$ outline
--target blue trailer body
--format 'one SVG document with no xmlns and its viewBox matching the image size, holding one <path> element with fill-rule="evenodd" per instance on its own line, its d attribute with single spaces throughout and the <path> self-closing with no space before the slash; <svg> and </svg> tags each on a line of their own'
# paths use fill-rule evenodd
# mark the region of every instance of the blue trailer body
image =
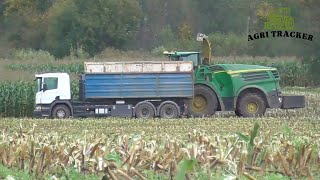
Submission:
<svg viewBox="0 0 320 180">
<path fill-rule="evenodd" d="M 83 91 L 84 99 L 90 99 L 131 98 L 192 98 L 194 93 L 194 89 L 193 72 L 165 73 L 120 73 L 89 74 L 85 74 L 82 76 L 83 86 Z"/>
</svg>

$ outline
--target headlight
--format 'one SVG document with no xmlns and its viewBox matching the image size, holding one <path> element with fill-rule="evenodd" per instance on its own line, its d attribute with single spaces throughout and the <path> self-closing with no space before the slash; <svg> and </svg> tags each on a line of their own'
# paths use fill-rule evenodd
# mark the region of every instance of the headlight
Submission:
<svg viewBox="0 0 320 180">
<path fill-rule="evenodd" d="M 41 110 L 41 106 L 37 106 L 36 105 L 35 110 Z"/>
</svg>

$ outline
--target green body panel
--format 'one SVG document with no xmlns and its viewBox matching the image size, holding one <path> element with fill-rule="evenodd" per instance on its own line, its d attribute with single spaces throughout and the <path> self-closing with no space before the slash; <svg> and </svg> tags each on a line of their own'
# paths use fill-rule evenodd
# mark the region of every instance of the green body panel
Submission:
<svg viewBox="0 0 320 180">
<path fill-rule="evenodd" d="M 272 71 L 276 71 L 277 73 L 277 68 L 255 65 L 233 64 L 218 64 L 214 66 L 219 66 L 223 67 L 226 71 L 227 72 L 218 72 L 214 73 L 216 76 L 216 78 L 220 78 L 218 74 L 225 74 L 221 80 L 223 82 L 227 83 L 232 82 L 232 86 L 227 86 L 222 94 L 223 97 L 238 96 L 243 89 L 251 87 L 260 89 L 261 90 L 266 93 L 276 90 L 280 90 L 279 84 L 280 78 L 275 79 L 275 78 L 272 73 Z M 248 81 L 245 80 L 244 75 L 247 74 L 251 75 L 252 77 L 256 76 L 256 77 L 260 76 L 261 72 L 262 74 L 266 73 L 266 74 L 265 78 L 263 78 L 259 79 L 259 78 Z M 232 87 L 232 90 L 227 89 Z"/>
<path fill-rule="evenodd" d="M 242 91 L 249 88 L 253 88 L 261 90 L 265 95 L 267 99 L 268 103 L 270 103 L 269 97 L 269 93 L 280 93 L 280 87 L 279 83 L 280 79 L 276 68 L 264 66 L 255 65 L 239 64 L 226 64 L 204 65 L 200 65 L 202 64 L 199 52 L 167 52 L 166 55 L 172 60 L 183 57 L 182 61 L 193 61 L 195 72 L 194 70 L 195 84 L 198 85 L 204 85 L 209 87 L 215 92 L 218 97 L 221 109 L 224 110 L 224 101 L 228 99 L 232 101 L 232 108 L 236 108 L 236 102 L 238 97 Z M 197 62 L 194 57 L 194 55 L 198 55 Z"/>
<path fill-rule="evenodd" d="M 254 65 L 234 64 L 217 64 L 215 65 L 207 66 L 203 66 L 195 70 L 195 84 L 202 84 L 208 86 L 213 89 L 218 97 L 222 111 L 224 108 L 223 100 L 227 98 L 232 98 L 233 103 L 233 108 L 236 108 L 236 101 L 240 93 L 244 90 L 249 88 L 253 88 L 261 90 L 268 98 L 268 94 L 275 91 L 280 92 L 280 87 L 279 82 L 280 78 L 274 76 L 272 72 L 278 72 L 275 68 L 263 66 Z M 246 80 L 245 76 L 250 76 Z M 268 104 L 270 102 L 267 97 Z"/>
<path fill-rule="evenodd" d="M 263 66 L 257 65 L 240 64 L 215 64 L 215 66 L 221 66 L 227 70 L 230 71 L 247 70 L 266 69 L 265 70 L 275 69 L 275 68 Z"/>
<path fill-rule="evenodd" d="M 221 97 L 234 97 L 239 95 L 239 94 L 244 88 L 251 87 L 257 88 L 267 93 L 268 92 L 279 89 L 279 78 L 275 79 L 271 71 L 276 71 L 276 69 L 274 68 L 263 66 L 251 65 L 235 64 L 229 65 L 221 64 L 217 64 L 213 66 L 204 66 L 200 68 L 195 70 L 195 84 L 212 84 L 208 86 L 213 87 Z M 263 79 L 259 79 L 255 80 L 245 81 L 242 75 L 246 73 L 258 73 L 260 72 L 267 73 L 268 77 Z M 224 69 L 215 68 L 219 70 L 213 70 L 213 67 L 221 67 Z"/>
</svg>

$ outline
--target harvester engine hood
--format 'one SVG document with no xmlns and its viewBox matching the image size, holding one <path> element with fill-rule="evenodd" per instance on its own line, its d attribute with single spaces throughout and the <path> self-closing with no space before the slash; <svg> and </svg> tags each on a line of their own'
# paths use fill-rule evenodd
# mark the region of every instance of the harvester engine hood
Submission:
<svg viewBox="0 0 320 180">
<path fill-rule="evenodd" d="M 253 71 L 270 70 L 276 70 L 276 68 L 266 66 L 256 65 L 239 64 L 216 64 L 216 66 L 220 66 L 224 68 L 223 69 L 229 72 L 240 72 Z"/>
</svg>

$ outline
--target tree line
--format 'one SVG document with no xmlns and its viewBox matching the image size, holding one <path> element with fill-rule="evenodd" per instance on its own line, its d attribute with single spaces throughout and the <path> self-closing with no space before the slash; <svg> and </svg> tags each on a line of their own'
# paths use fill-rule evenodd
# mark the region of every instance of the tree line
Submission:
<svg viewBox="0 0 320 180">
<path fill-rule="evenodd" d="M 154 0 L 97 0 L 93 1 L 83 0 L 0 0 L 0 48 L 6 47 L 11 49 L 28 48 L 38 50 L 46 50 L 57 58 L 61 58 L 68 55 L 74 50 L 80 49 L 93 56 L 108 47 L 126 50 L 143 50 L 157 53 L 165 49 L 180 50 L 198 50 L 200 44 L 195 41 L 195 35 L 199 32 L 209 35 L 213 46 L 213 55 L 222 56 L 239 55 L 262 56 L 295 56 L 304 57 L 319 56 L 319 41 L 317 36 L 320 31 L 320 10 L 320 1 L 314 0 L 288 0 L 284 1 L 272 0 Z M 268 15 L 276 9 L 282 7 L 290 7 L 290 15 L 294 20 L 294 30 L 314 35 L 313 42 L 292 38 L 265 38 L 248 42 L 248 34 L 252 34 L 263 30 Z"/>
</svg>

